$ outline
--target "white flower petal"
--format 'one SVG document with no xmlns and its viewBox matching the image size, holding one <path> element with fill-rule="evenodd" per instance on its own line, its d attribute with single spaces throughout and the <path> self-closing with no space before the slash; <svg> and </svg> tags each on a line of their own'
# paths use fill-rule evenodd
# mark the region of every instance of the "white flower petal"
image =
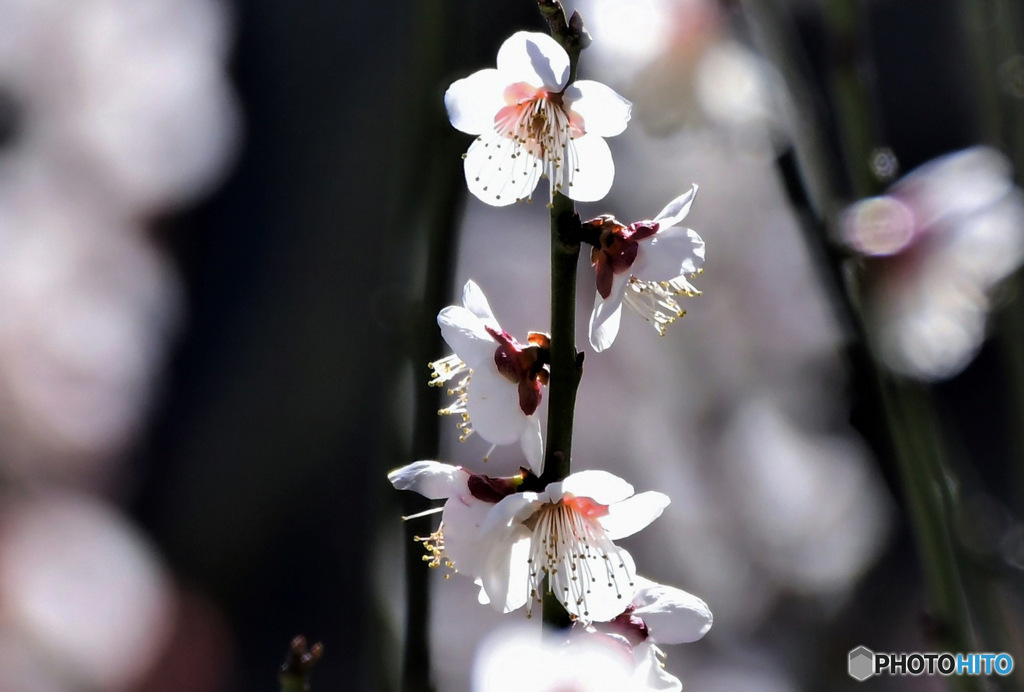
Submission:
<svg viewBox="0 0 1024 692">
<path fill-rule="evenodd" d="M 589 330 L 590 342 L 595 351 L 602 352 L 611 346 L 615 339 L 619 330 L 623 300 L 630 276 L 628 272 L 613 276 L 612 290 L 606 300 L 597 292 L 593 310 L 591 316 Z"/>
<path fill-rule="evenodd" d="M 657 233 L 649 239 L 639 243 L 638 256 L 631 269 L 632 275 L 645 280 L 660 282 L 695 273 L 704 264 L 705 244 L 699 235 L 691 229 L 679 227 L 673 227 Z"/>
<path fill-rule="evenodd" d="M 604 528 L 608 538 L 613 540 L 629 536 L 644 528 L 660 516 L 670 502 L 668 496 L 656 491 L 647 491 L 608 506 L 608 514 L 597 518 L 598 523 Z"/>
<path fill-rule="evenodd" d="M 531 470 L 537 477 L 543 473 L 544 465 L 544 444 L 539 417 L 535 415 L 529 417 L 520 439 L 521 446 L 525 457 Z"/>
<path fill-rule="evenodd" d="M 566 643 L 564 633 L 551 631 L 542 633 L 535 627 L 530 628 L 524 624 L 517 627 L 505 627 L 490 634 L 477 649 L 471 688 L 474 692 L 551 692 L 572 690 L 582 692 L 640 692 L 647 688 L 634 677 L 633 655 L 629 647 L 603 635 L 574 636 Z"/>
<path fill-rule="evenodd" d="M 421 460 L 392 471 L 388 475 L 388 479 L 396 489 L 414 491 L 430 499 L 445 499 L 460 493 L 468 492 L 467 480 L 470 474 L 462 468 L 435 461 Z"/>
<path fill-rule="evenodd" d="M 485 323 L 468 309 L 460 306 L 448 306 L 441 310 L 437 320 L 444 339 L 462 361 L 472 368 L 481 368 L 490 361 L 492 363 L 497 344 L 485 328 Z"/>
<path fill-rule="evenodd" d="M 491 543 L 486 557 L 481 567 L 481 580 L 482 586 L 491 605 L 502 612 L 511 612 L 525 605 L 529 597 L 528 588 L 529 565 L 528 561 L 531 543 L 531 531 L 521 524 L 515 524 L 498 540 Z"/>
<path fill-rule="evenodd" d="M 658 223 L 665 229 L 675 226 L 686 217 L 689 212 L 698 189 L 697 185 L 693 184 L 690 190 L 689 190 L 670 202 L 666 206 L 653 220 Z"/>
<path fill-rule="evenodd" d="M 482 524 L 494 505 L 477 499 L 467 492 L 446 501 L 442 514 L 442 526 L 445 556 L 452 562 L 456 570 L 467 575 L 479 574 L 483 548 L 480 540 Z"/>
<path fill-rule="evenodd" d="M 464 158 L 464 173 L 469 191 L 480 200 L 492 206 L 506 206 L 531 196 L 543 172 L 543 164 L 523 148 L 513 146 L 513 141 L 495 132 L 477 138 L 470 146 Z"/>
<path fill-rule="evenodd" d="M 468 280 L 463 288 L 462 301 L 464 307 L 479 318 L 487 326 L 489 326 L 497 331 L 501 330 L 500 326 L 493 314 L 485 295 L 476 283 L 472 280 Z"/>
<path fill-rule="evenodd" d="M 603 138 L 595 134 L 586 134 L 572 140 L 570 144 L 570 158 L 569 165 L 573 167 L 568 188 L 560 191 L 571 199 L 582 202 L 598 201 L 604 198 L 610 190 L 614 177 L 614 164 L 609 147 Z"/>
<path fill-rule="evenodd" d="M 634 595 L 635 564 L 629 552 L 608 542 L 603 553 L 595 551 L 580 555 L 576 561 L 577 569 L 558 569 L 550 578 L 553 592 L 569 613 L 586 622 L 606 622 L 620 615 L 630 604 Z M 580 594 L 576 599 L 569 594 Z"/>
<path fill-rule="evenodd" d="M 498 445 L 506 445 L 520 441 L 523 431 L 529 422 L 529 417 L 524 414 L 520 406 L 518 387 L 498 373 L 493 361 L 493 346 L 490 363 L 482 363 L 474 369 L 468 389 L 466 408 L 473 430 L 488 442 Z"/>
<path fill-rule="evenodd" d="M 483 582 L 481 578 L 477 577 L 473 582 L 479 587 L 478 596 L 478 603 L 482 605 L 490 605 L 490 599 L 486 592 L 485 588 L 483 586 Z"/>
<path fill-rule="evenodd" d="M 633 495 L 634 489 L 632 485 L 611 473 L 600 470 L 585 470 L 571 474 L 561 482 L 561 493 L 575 496 L 589 498 L 601 505 L 612 505 L 623 501 Z"/>
<path fill-rule="evenodd" d="M 590 80 L 578 80 L 566 89 L 564 100 L 571 110 L 583 117 L 585 132 L 603 137 L 613 136 L 623 133 L 630 119 L 632 103 L 604 84 Z"/>
<path fill-rule="evenodd" d="M 498 502 L 489 512 L 481 528 L 481 540 L 489 543 L 500 542 L 504 539 L 502 537 L 513 525 L 520 524 L 535 513 L 545 502 L 538 493 L 530 492 L 522 492 L 507 496 Z"/>
<path fill-rule="evenodd" d="M 451 124 L 460 131 L 474 135 L 478 135 L 495 130 L 495 117 L 499 110 L 505 106 L 504 89 L 509 85 L 497 69 L 485 69 L 452 83 L 444 97 L 445 104 Z"/>
<path fill-rule="evenodd" d="M 643 619 L 649 630 L 652 641 L 664 644 L 674 644 L 692 642 L 700 639 L 712 628 L 713 616 L 706 603 L 701 599 L 683 590 L 657 583 L 641 577 L 636 577 L 637 590 L 632 602 L 636 606 L 633 614 Z"/>
<path fill-rule="evenodd" d="M 661 661 L 662 653 L 659 648 L 648 640 L 640 643 L 633 647 L 634 663 L 634 672 L 631 680 L 639 690 L 645 690 L 655 692 L 681 692 L 683 688 L 681 681 L 666 670 Z"/>
<path fill-rule="evenodd" d="M 497 57 L 497 67 L 507 84 L 525 82 L 535 87 L 545 87 L 548 91 L 555 92 L 561 91 L 567 84 L 570 66 L 569 57 L 565 50 L 548 34 L 521 31 L 514 34 L 505 41 L 500 48 Z"/>
</svg>

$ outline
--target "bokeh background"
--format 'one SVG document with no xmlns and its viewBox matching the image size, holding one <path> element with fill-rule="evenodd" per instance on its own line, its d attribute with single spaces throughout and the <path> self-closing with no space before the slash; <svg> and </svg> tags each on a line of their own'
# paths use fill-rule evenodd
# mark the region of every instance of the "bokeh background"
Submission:
<svg viewBox="0 0 1024 692">
<path fill-rule="evenodd" d="M 479 465 L 488 445 L 477 438 L 458 443 L 453 421 L 434 417 L 426 362 L 446 354 L 433 319 L 471 277 L 482 286 L 503 326 L 514 334 L 546 329 L 548 226 L 543 201 L 491 209 L 465 193 L 459 156 L 470 141 L 447 125 L 441 97 L 450 81 L 492 64 L 499 43 L 515 30 L 544 28 L 532 2 L 416 1 L 0 0 L 0 691 L 45 692 L 272 690 L 289 640 L 301 632 L 327 649 L 312 678 L 314 690 L 398 690 L 406 635 L 406 563 L 421 567 L 407 533 L 429 533 L 432 519 L 399 520 L 420 504 L 390 489 L 385 472 L 419 457 Z M 682 0 L 578 0 L 595 44 L 582 55 L 581 76 L 603 80 L 634 102 L 632 126 L 610 142 L 618 171 L 611 195 L 580 213 L 646 219 L 695 181 L 701 188 L 687 223 L 705 237 L 708 261 L 686 315 L 663 338 L 629 313 L 612 350 L 588 354 L 576 420 L 575 467 L 611 469 L 641 489 L 662 489 L 674 502 L 650 529 L 625 541 L 645 575 L 701 595 L 716 617 L 705 640 L 669 650 L 668 666 L 692 690 L 852 689 L 845 654 L 861 643 L 877 651 L 936 650 L 947 624 L 932 617 L 903 477 L 871 369 L 892 370 L 923 384 L 932 412 L 896 423 L 940 437 L 954 506 L 946 524 L 962 567 L 977 644 L 1021 656 L 1024 478 L 1024 342 L 1016 270 L 1024 251 L 1018 169 L 1024 162 L 1024 38 L 1020 6 L 1005 0 L 798 0 L 776 3 Z M 430 573 L 430 607 L 413 599 L 414 622 L 425 622 L 434 672 L 406 678 L 406 689 L 467 690 L 474 647 L 505 618 L 477 605 L 469 580 Z M 577 323 L 585 327 L 593 299 L 591 270 L 582 263 Z M 885 689 L 943 689 L 940 678 L 874 680 Z M 521 462 L 510 447 L 491 456 L 488 473 L 512 472 Z M 888 190 L 873 206 L 847 207 Z"/>
</svg>

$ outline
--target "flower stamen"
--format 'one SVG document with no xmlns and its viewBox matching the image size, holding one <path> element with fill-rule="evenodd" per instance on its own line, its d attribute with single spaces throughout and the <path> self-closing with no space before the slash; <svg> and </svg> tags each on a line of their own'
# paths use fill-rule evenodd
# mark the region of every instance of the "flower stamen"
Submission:
<svg viewBox="0 0 1024 692">
<path fill-rule="evenodd" d="M 529 559 L 527 616 L 531 615 L 533 601 L 540 601 L 546 578 L 549 592 L 554 593 L 566 609 L 585 618 L 590 616 L 588 599 L 599 582 L 616 593 L 617 600 L 631 595 L 634 581 L 631 569 L 621 557 L 620 551 L 592 518 L 586 515 L 572 502 L 561 501 L 541 508 L 526 524 L 532 528 L 531 554 Z"/>
<path fill-rule="evenodd" d="M 545 177 L 551 181 L 551 195 L 572 186 L 572 177 L 578 170 L 578 158 L 573 140 L 585 133 L 582 117 L 568 109 L 562 99 L 562 94 L 540 89 L 532 90 L 527 84 L 518 83 L 506 88 L 506 100 L 509 104 L 497 113 L 494 120 L 495 136 L 484 142 L 483 147 L 494 147 L 495 152 L 505 156 L 496 170 L 502 173 L 507 165 L 511 170 L 508 180 L 516 187 L 515 182 L 521 176 L 532 178 Z M 511 142 L 502 153 L 502 143 Z M 491 154 L 487 159 L 493 162 L 495 154 Z M 529 189 L 533 189 L 536 183 L 535 179 Z"/>
<path fill-rule="evenodd" d="M 447 395 L 455 397 L 450 405 L 438 410 L 438 415 L 444 416 L 457 415 L 461 417 L 456 427 L 460 430 L 459 442 L 463 442 L 474 433 L 467 409 L 468 395 L 468 388 L 472 373 L 471 369 L 465 368 L 469 373 L 454 386 L 447 390 Z M 432 380 L 430 384 L 438 387 L 442 381 Z"/>
<path fill-rule="evenodd" d="M 414 537 L 415 541 L 423 544 L 426 554 L 421 558 L 431 568 L 444 567 L 456 572 L 454 565 L 445 553 L 445 549 L 442 523 L 436 531 L 424 537 Z M 450 573 L 445 573 L 445 579 L 450 578 Z"/>
<path fill-rule="evenodd" d="M 654 327 L 660 336 L 664 336 L 668 325 L 686 314 L 677 301 L 677 297 L 694 297 L 700 295 L 700 291 L 687 281 L 685 277 L 681 276 L 668 281 L 661 282 L 647 281 L 631 277 L 622 301 L 626 305 Z"/>
<path fill-rule="evenodd" d="M 445 357 L 429 363 L 428 366 L 432 371 L 429 385 L 437 387 L 441 386 L 458 375 L 469 370 L 468 366 L 454 353 Z"/>
</svg>

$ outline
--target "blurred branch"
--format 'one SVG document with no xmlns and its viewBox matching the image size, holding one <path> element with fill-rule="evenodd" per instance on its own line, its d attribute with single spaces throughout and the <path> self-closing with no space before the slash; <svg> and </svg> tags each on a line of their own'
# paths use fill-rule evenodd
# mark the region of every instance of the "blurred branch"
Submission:
<svg viewBox="0 0 1024 692">
<path fill-rule="evenodd" d="M 1004 151 L 1012 160 L 1014 179 L 1019 186 L 1024 180 L 1024 44 L 1020 2 L 1003 0 L 959 0 L 962 23 L 972 58 L 976 100 L 981 116 L 984 139 L 991 145 Z M 1024 289 L 1024 271 L 1019 271 L 1005 282 L 1011 287 L 1010 298 L 998 315 L 1002 355 L 1009 374 L 1010 397 L 1007 422 L 1013 446 L 1012 452 L 1016 461 L 1013 493 L 1010 501 L 1018 516 L 1024 513 L 1024 427 L 1018 424 L 1024 417 Z"/>
<path fill-rule="evenodd" d="M 797 157 L 789 150 L 776 159 L 780 174 L 813 254 L 827 262 L 828 272 L 822 276 L 844 323 L 853 333 L 855 341 L 848 348 L 855 379 L 864 388 L 861 393 L 873 400 L 870 409 L 885 412 L 880 422 L 885 428 L 873 432 L 886 440 L 879 446 L 893 451 L 909 513 L 910 524 L 920 555 L 932 621 L 936 624 L 930 633 L 949 651 L 972 651 L 972 637 L 960 565 L 952 531 L 957 502 L 956 485 L 945 458 L 945 448 L 929 390 L 888 374 L 870 353 L 870 327 L 862 317 L 860 292 L 841 250 L 830 241 L 828 209 L 841 209 L 845 200 L 834 188 L 826 196 L 828 202 L 815 211 Z M 871 153 L 877 144 L 869 96 L 858 74 L 858 36 L 860 3 L 856 0 L 831 0 L 824 6 L 833 50 L 825 76 L 832 99 L 830 110 L 839 132 L 840 151 L 831 152 L 838 165 L 830 169 L 846 169 L 854 198 L 878 194 L 881 186 L 871 168 Z M 785 55 L 798 41 L 781 27 L 775 27 L 775 49 Z M 797 63 L 791 56 L 777 60 L 789 83 L 801 83 L 801 75 L 784 69 Z M 764 16 L 777 19 L 779 11 L 768 3 L 757 3 Z M 977 680 L 962 678 L 957 682 L 966 689 L 977 689 Z M 828 164 L 815 162 L 814 170 L 829 170 Z M 821 113 L 806 120 L 821 123 Z"/>
<path fill-rule="evenodd" d="M 1024 181 L 1024 39 L 1020 2 L 1005 0 L 959 0 L 961 18 L 973 63 L 975 94 L 985 141 L 1005 152 L 1013 162 L 1013 178 L 1019 187 Z M 1024 426 L 1019 425 L 1024 418 L 1024 271 L 1019 270 L 1006 280 L 1008 299 L 996 316 L 998 327 L 996 333 L 1007 374 L 1008 396 L 1005 424 L 1010 440 L 1012 465 L 1011 482 L 1006 499 L 1019 521 L 1024 513 Z M 997 554 L 984 561 L 970 555 L 968 579 L 976 583 L 971 590 L 980 597 L 976 608 L 987 640 L 980 642 L 991 650 L 1012 650 L 1016 657 L 1024 651 L 1014 613 L 1008 615 L 1006 604 L 1008 593 L 1024 594 L 1024 588 L 1017 574 L 1007 576 L 1003 557 Z"/>
<path fill-rule="evenodd" d="M 401 286 L 404 317 L 399 349 L 412 373 L 412 435 L 408 446 L 398 445 L 392 465 L 438 456 L 440 437 L 438 415 L 442 390 L 426 386 L 426 364 L 443 354 L 446 347 L 436 323 L 436 313 L 448 300 L 458 249 L 456 217 L 462 190 L 461 141 L 447 124 L 443 107 L 443 85 L 451 70 L 453 17 L 459 15 L 458 3 L 418 0 L 410 5 L 411 36 L 405 61 L 408 66 L 395 100 L 416 117 L 401 118 L 403 129 L 395 141 L 394 161 L 401 162 L 386 208 L 388 212 L 387 255 L 394 258 L 391 281 Z M 431 606 L 429 596 L 430 574 L 422 559 L 423 553 L 414 536 L 430 534 L 430 517 L 404 522 L 405 613 L 400 687 L 405 692 L 429 692 L 433 691 L 429 635 Z M 415 515 L 428 508 L 432 503 L 415 493 L 402 493 L 402 515 Z M 397 378 L 391 383 L 392 389 L 410 386 Z M 420 285 L 411 283 L 409 276 L 423 276 Z"/>
<path fill-rule="evenodd" d="M 280 668 L 279 677 L 281 692 L 309 692 L 310 688 L 308 678 L 313 667 L 323 655 L 323 645 L 318 642 L 308 649 L 305 637 L 298 635 L 292 641 L 285 662 Z"/>
<path fill-rule="evenodd" d="M 825 5 L 825 13 L 830 29 L 830 43 L 833 51 L 829 75 L 838 132 L 843 150 L 843 158 L 854 197 L 861 198 L 878 194 L 881 190 L 870 164 L 872 152 L 879 140 L 874 115 L 870 107 L 871 101 L 867 88 L 863 64 L 864 58 L 859 49 L 859 25 L 862 0 L 829 0 Z"/>
</svg>

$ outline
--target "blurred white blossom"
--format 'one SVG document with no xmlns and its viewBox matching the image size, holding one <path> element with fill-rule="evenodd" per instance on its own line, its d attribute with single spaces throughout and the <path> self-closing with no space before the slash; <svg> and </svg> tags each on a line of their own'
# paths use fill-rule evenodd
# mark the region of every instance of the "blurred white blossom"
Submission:
<svg viewBox="0 0 1024 692">
<path fill-rule="evenodd" d="M 565 692 L 637 692 L 663 688 L 648 686 L 647 667 L 635 663 L 631 648 L 610 637 L 593 634 L 566 639 L 556 633 L 518 627 L 507 627 L 492 633 L 478 648 L 473 666 L 472 692 Z"/>
<path fill-rule="evenodd" d="M 875 346 L 885 364 L 896 372 L 923 380 L 939 380 L 958 374 L 974 357 L 983 342 L 993 288 L 1024 261 L 1024 194 L 1012 184 L 1010 162 L 993 148 L 977 147 L 937 158 L 898 180 L 883 196 L 860 201 L 846 212 L 844 219 L 845 240 L 864 256 L 863 287 L 867 295 L 866 312 Z"/>
<path fill-rule="evenodd" d="M 0 359 L 0 457 L 10 473 L 97 486 L 109 479 L 109 465 L 128 448 L 147 411 L 165 354 L 180 317 L 180 289 L 174 268 L 147 236 L 149 216 L 170 211 L 208 191 L 225 171 L 238 140 L 239 111 L 224 68 L 230 38 L 227 8 L 220 0 L 0 0 L 0 98 L 10 105 L 14 120 L 9 139 L 0 144 Z"/>
<path fill-rule="evenodd" d="M 0 640 L 20 641 L 26 657 L 59 662 L 59 676 L 74 689 L 100 689 L 111 692 L 127 689 L 154 664 L 168 638 L 173 622 L 173 595 L 169 581 L 152 548 L 118 513 L 89 496 L 48 492 L 31 498 L 5 499 L 0 506 Z M 4 676 L 19 674 L 0 665 L 0 688 L 12 689 L 13 682 Z"/>
<path fill-rule="evenodd" d="M 141 428 L 159 381 L 162 364 L 181 317 L 181 281 L 167 255 L 150 237 L 150 219 L 173 212 L 207 193 L 226 171 L 239 139 L 240 112 L 224 71 L 230 39 L 227 5 L 219 0 L 0 0 L 0 106 L 6 119 L 0 150 L 0 459 L 0 475 L 23 492 L 0 496 L 0 689 L 39 692 L 121 691 L 141 687 L 169 652 L 175 629 L 203 630 L 184 621 L 170 579 L 151 547 L 111 504 L 81 491 L 119 491 L 115 464 L 124 457 Z M 188 689 L 211 689 L 206 681 Z M 206 672 L 188 679 L 214 679 Z"/>
<path fill-rule="evenodd" d="M 223 71 L 229 37 L 225 6 L 217 0 L 0 0 L 0 90 L 11 95 L 19 117 L 16 140 L 7 152 L 0 150 L 0 170 L 27 157 L 64 172 L 65 182 L 129 214 L 157 212 L 188 201 L 209 188 L 223 172 L 238 139 L 239 112 Z"/>
</svg>

